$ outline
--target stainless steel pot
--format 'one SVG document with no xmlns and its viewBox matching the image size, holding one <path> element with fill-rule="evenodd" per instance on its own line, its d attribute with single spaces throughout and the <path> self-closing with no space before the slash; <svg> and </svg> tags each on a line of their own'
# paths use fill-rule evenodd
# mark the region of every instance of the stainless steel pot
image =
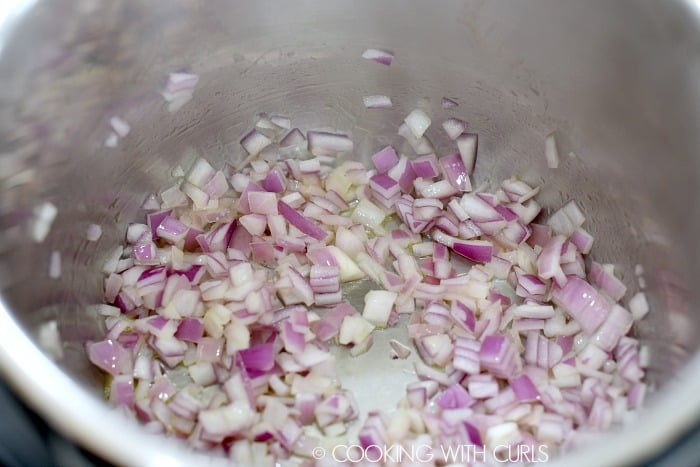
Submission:
<svg viewBox="0 0 700 467">
<path fill-rule="evenodd" d="M 328 125 L 351 133 L 361 158 L 395 138 L 396 125 L 418 104 L 438 118 L 453 114 L 466 118 L 481 137 L 477 172 L 482 182 L 517 175 L 545 186 L 540 199 L 550 208 L 575 197 L 588 214 L 587 226 L 598 238 L 594 257 L 616 263 L 630 289 L 635 289 L 634 265 L 643 265 L 653 311 L 635 330 L 653 354 L 648 379 L 658 389 L 634 423 L 593 442 L 592 448 L 576 451 L 560 462 L 566 465 L 620 465 L 639 461 L 661 450 L 700 419 L 699 289 L 700 187 L 700 4 L 691 0 L 590 1 L 544 0 L 515 2 L 382 0 L 290 1 L 86 0 L 24 0 L 3 4 L 4 20 L 0 27 L 0 369 L 19 394 L 61 432 L 114 463 L 137 465 L 196 465 L 203 460 L 172 441 L 152 436 L 108 408 L 102 400 L 99 373 L 88 365 L 82 343 L 101 334 L 99 320 L 84 307 L 101 299 L 100 265 L 108 248 L 120 241 L 126 221 L 136 219 L 145 193 L 163 188 L 173 165 L 189 163 L 195 150 L 213 161 L 241 158 L 240 137 L 260 110 L 290 115 L 301 128 Z M 202 75 L 193 100 L 175 114 L 168 113 L 159 93 L 168 71 L 189 70 Z M 44 243 L 35 243 L 27 233 L 33 208 L 46 200 L 58 206 L 58 214 Z M 54 363 L 36 343 L 41 324 L 53 320 L 59 325 L 63 356 Z M 123 116 L 134 128 L 116 149 L 103 148 L 110 116 Z M 564 160 L 559 170 L 547 170 L 543 153 L 544 136 L 555 130 Z M 390 48 L 397 56 L 390 69 L 362 60 L 359 55 L 368 47 Z M 360 98 L 367 94 L 389 94 L 396 105 L 389 111 L 366 111 Z M 59 279 L 48 278 L 48 261 L 52 250 L 61 251 L 64 272 Z M 106 234 L 96 243 L 85 242 L 84 229 L 91 221 L 102 225 Z M 452 112 L 439 108 L 442 96 L 456 97 L 461 105 Z"/>
</svg>

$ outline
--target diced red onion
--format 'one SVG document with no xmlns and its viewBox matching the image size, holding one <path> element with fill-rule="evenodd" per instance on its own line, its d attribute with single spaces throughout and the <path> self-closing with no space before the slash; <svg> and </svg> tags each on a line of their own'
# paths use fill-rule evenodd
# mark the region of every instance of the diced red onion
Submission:
<svg viewBox="0 0 700 467">
<path fill-rule="evenodd" d="M 115 132 L 111 131 L 110 131 L 105 139 L 103 143 L 103 146 L 109 148 L 116 148 L 118 145 L 119 138 L 117 134 Z"/>
<path fill-rule="evenodd" d="M 479 355 L 481 366 L 497 376 L 503 378 L 508 378 L 520 371 L 520 358 L 509 340 L 503 336 L 490 335 L 485 337 L 479 351 Z"/>
<path fill-rule="evenodd" d="M 554 278 L 559 285 L 563 275 L 561 270 L 560 261 L 561 253 L 565 240 L 563 236 L 558 235 L 551 238 L 544 246 L 537 259 L 537 267 L 538 275 L 544 279 L 550 279 Z"/>
<path fill-rule="evenodd" d="M 454 384 L 441 393 L 436 399 L 437 404 L 443 409 L 450 409 L 470 407 L 476 402 L 469 394 L 465 388 L 458 384 Z"/>
<path fill-rule="evenodd" d="M 266 136 L 255 129 L 253 129 L 246 135 L 241 139 L 240 143 L 249 155 L 252 156 L 259 154 L 264 148 L 271 144 L 272 141 Z"/>
<path fill-rule="evenodd" d="M 295 129 L 290 130 L 285 137 L 280 140 L 279 144 L 281 148 L 286 148 L 305 145 L 306 139 L 303 133 L 297 128 L 293 128 Z"/>
<path fill-rule="evenodd" d="M 461 156 L 463 163 L 469 175 L 473 172 L 476 160 L 476 156 L 478 148 L 478 134 L 464 133 L 457 137 L 456 142 L 460 156 Z"/>
<path fill-rule="evenodd" d="M 379 173 L 385 173 L 399 162 L 399 158 L 395 151 L 393 147 L 387 146 L 372 156 L 372 160 L 374 165 Z"/>
<path fill-rule="evenodd" d="M 371 60 L 384 65 L 389 66 L 391 65 L 394 57 L 394 54 L 390 51 L 372 48 L 370 48 L 365 50 L 362 54 L 362 58 L 369 60 Z"/>
<path fill-rule="evenodd" d="M 109 339 L 99 342 L 91 342 L 86 345 L 87 350 L 90 361 L 104 371 L 114 376 L 131 373 L 133 364 L 131 354 L 118 343 Z"/>
<path fill-rule="evenodd" d="M 558 168 L 559 164 L 559 155 L 556 141 L 554 133 L 550 133 L 545 140 L 545 154 L 547 165 L 550 169 L 554 169 Z"/>
<path fill-rule="evenodd" d="M 348 152 L 353 150 L 353 142 L 347 135 L 320 131 L 309 131 L 307 133 L 308 149 L 311 154 L 317 156 L 321 155 L 332 156 L 336 156 L 340 153 Z"/>
<path fill-rule="evenodd" d="M 493 245 L 491 242 L 484 240 L 466 240 L 462 241 L 455 241 L 451 248 L 458 254 L 474 262 L 487 263 L 491 261 L 493 250 Z"/>
<path fill-rule="evenodd" d="M 109 121 L 110 125 L 116 134 L 121 138 L 122 138 L 128 135 L 130 131 L 130 127 L 128 123 L 121 118 L 117 116 L 112 116 Z"/>
<path fill-rule="evenodd" d="M 639 292 L 630 299 L 629 304 L 629 309 L 635 321 L 639 321 L 647 315 L 650 310 L 649 305 L 647 301 L 646 296 L 643 292 Z"/>
<path fill-rule="evenodd" d="M 434 146 L 428 138 L 424 136 L 420 138 L 416 138 L 406 123 L 402 123 L 399 127 L 397 133 L 402 136 L 415 152 L 418 155 L 434 154 L 435 152 Z"/>
<path fill-rule="evenodd" d="M 515 395 L 516 399 L 522 402 L 530 402 L 539 398 L 539 393 L 533 383 L 527 375 L 524 374 L 509 381 Z"/>
<path fill-rule="evenodd" d="M 383 95 L 370 95 L 366 96 L 363 96 L 363 102 L 366 108 L 371 109 L 384 109 L 392 107 L 392 102 L 390 97 Z"/>
<path fill-rule="evenodd" d="M 466 169 L 460 156 L 457 152 L 453 154 L 441 157 L 440 162 L 443 172 L 453 187 L 461 191 L 471 191 L 472 186 Z"/>
<path fill-rule="evenodd" d="M 61 277 L 62 265 L 60 252 L 57 250 L 53 250 L 50 255 L 48 272 L 48 276 L 52 279 L 57 279 Z"/>
<path fill-rule="evenodd" d="M 443 129 L 451 140 L 455 140 L 462 134 L 466 131 L 467 125 L 465 121 L 455 118 L 449 118 L 442 123 Z"/>
<path fill-rule="evenodd" d="M 370 180 L 369 185 L 375 192 L 388 199 L 391 199 L 400 195 L 400 186 L 394 179 L 384 174 L 376 174 Z"/>
<path fill-rule="evenodd" d="M 176 93 L 182 91 L 190 91 L 195 88 L 199 80 L 199 76 L 193 73 L 179 72 L 171 72 L 168 76 L 168 80 L 165 88 L 168 93 Z"/>
<path fill-rule="evenodd" d="M 459 104 L 453 99 L 445 97 L 443 97 L 441 101 L 441 105 L 443 109 L 447 109 L 457 107 Z"/>
<path fill-rule="evenodd" d="M 405 117 L 404 121 L 415 138 L 421 138 L 424 134 L 426 130 L 430 127 L 431 123 L 430 119 L 426 113 L 419 109 L 415 109 L 410 112 L 408 116 Z"/>
<path fill-rule="evenodd" d="M 394 414 L 375 413 L 361 428 L 361 445 L 390 440 L 407 447 L 410 443 L 560 443 L 577 430 L 604 428 L 641 404 L 646 387 L 642 381 L 650 352 L 628 335 L 634 320 L 641 319 L 650 309 L 643 294 L 633 295 L 626 310 L 618 302 L 626 290 L 609 266 L 586 263 L 594 238 L 582 228 L 585 218 L 573 200 L 549 217 L 548 225 L 531 224 L 543 209 L 534 198 L 540 189 L 514 178 L 503 181 L 497 191 L 468 193 L 477 150 L 477 135 L 465 133 L 467 123 L 452 117 L 442 125 L 460 152 L 438 158 L 425 133 L 431 118 L 415 109 L 398 130 L 418 156 L 413 161 L 388 146 L 372 156 L 376 172 L 351 159 L 332 169 L 336 156 L 353 151 L 352 140 L 343 134 L 309 131 L 307 143 L 298 128 L 279 139 L 290 119 L 262 116 L 241 142 L 250 155 L 238 166 L 215 170 L 204 158 L 196 161 L 180 182 L 149 198 L 148 224 L 130 224 L 126 246 L 114 249 L 105 263 L 105 298 L 116 306 L 101 311 L 107 330 L 105 340 L 86 345 L 89 360 L 111 376 L 112 403 L 129 407 L 156 429 L 186 437 L 198 448 L 227 446 L 233 460 L 278 460 L 293 453 L 309 456 L 309 448 L 346 433 L 346 423 L 359 413 L 350 394 L 335 386 L 337 377 L 328 341 L 350 346 L 349 355 L 358 356 L 371 348 L 374 328 L 397 325 L 400 314 L 410 314 L 408 330 L 421 360 L 413 363 L 419 381 L 408 385 L 402 407 Z M 343 301 L 342 283 L 367 277 L 385 289 L 369 291 L 362 314 Z M 391 358 L 407 358 L 412 351 L 398 340 L 390 340 Z M 451 264 L 449 250 L 476 263 L 464 274 L 460 262 Z M 301 433 L 314 423 L 326 439 L 320 440 Z M 191 89 L 184 89 L 185 96 L 170 96 L 178 106 L 191 97 Z M 180 372 L 194 383 L 182 385 Z"/>
<path fill-rule="evenodd" d="M 48 201 L 35 206 L 32 211 L 32 217 L 30 225 L 30 231 L 32 238 L 35 242 L 40 243 L 44 241 L 50 231 L 53 222 L 58 212 L 58 210 L 54 204 Z"/>
<path fill-rule="evenodd" d="M 555 304 L 562 307 L 578 322 L 585 333 L 591 335 L 605 321 L 611 309 L 611 307 L 606 298 L 602 296 L 589 284 L 583 279 L 576 277 L 569 277 L 566 283 L 563 287 L 555 286 L 553 290 L 552 299 Z"/>
<path fill-rule="evenodd" d="M 546 223 L 554 230 L 554 232 L 568 237 L 572 235 L 574 231 L 582 225 L 585 220 L 585 217 L 574 200 L 572 200 L 554 213 Z"/>
<path fill-rule="evenodd" d="M 313 223 L 309 220 L 300 214 L 294 209 L 283 201 L 279 199 L 278 204 L 278 212 L 286 218 L 288 222 L 304 233 L 318 240 L 323 240 L 329 235 L 326 231 Z"/>
<path fill-rule="evenodd" d="M 626 286 L 614 275 L 613 271 L 609 271 L 603 266 L 597 262 L 593 261 L 590 268 L 590 276 L 592 283 L 596 285 L 615 301 L 619 300 L 626 294 Z"/>
</svg>

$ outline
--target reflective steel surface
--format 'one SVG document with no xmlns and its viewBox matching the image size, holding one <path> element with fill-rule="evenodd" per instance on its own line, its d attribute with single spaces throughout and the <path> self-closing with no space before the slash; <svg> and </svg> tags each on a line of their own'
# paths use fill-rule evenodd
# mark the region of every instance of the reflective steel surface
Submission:
<svg viewBox="0 0 700 467">
<path fill-rule="evenodd" d="M 589 218 L 586 227 L 598 237 L 594 258 L 616 263 L 632 293 L 635 289 L 634 265 L 643 264 L 653 311 L 635 331 L 653 351 L 649 379 L 659 389 L 636 422 L 595 442 L 598 446 L 568 456 L 565 465 L 618 465 L 658 454 L 700 417 L 700 334 L 700 276 L 699 219 L 700 181 L 700 31 L 698 5 L 689 1 L 457 1 L 431 2 L 396 0 L 283 1 L 93 0 L 39 0 L 3 4 L 0 46 L 0 369 L 19 394 L 61 432 L 115 463 L 135 465 L 192 465 L 193 458 L 172 440 L 153 439 L 109 409 L 101 398 L 100 375 L 86 361 L 82 343 L 101 334 L 99 320 L 84 309 L 101 298 L 101 265 L 108 248 L 120 242 L 127 222 L 138 218 L 145 193 L 165 187 L 172 165 L 189 163 L 197 152 L 215 162 L 240 159 L 243 150 L 237 142 L 261 111 L 289 115 L 303 130 L 326 125 L 351 133 L 360 159 L 389 143 L 401 144 L 395 128 L 412 107 L 421 106 L 438 120 L 453 114 L 465 118 L 480 136 L 477 183 L 517 175 L 530 182 L 545 184 L 540 199 L 550 209 L 571 198 L 579 200 Z M 188 70 L 201 75 L 193 100 L 171 115 L 159 93 L 169 71 Z M 34 207 L 48 200 L 59 208 L 50 233 L 43 243 L 34 243 L 28 233 Z M 53 364 L 36 345 L 37 329 L 49 320 L 58 320 L 64 356 Z M 133 131 L 114 149 L 102 147 L 114 114 L 130 122 Z M 543 153 L 544 136 L 555 130 L 564 160 L 557 171 L 547 169 Z M 369 46 L 394 50 L 395 63 L 388 68 L 362 60 L 360 54 Z M 390 94 L 394 109 L 378 112 L 364 109 L 362 95 Z M 381 360 L 370 362 L 359 386 L 375 383 L 387 369 Z M 61 250 L 64 272 L 58 280 L 47 277 L 50 251 Z M 105 233 L 96 244 L 84 240 L 84 229 L 92 222 L 101 224 Z M 454 97 L 461 105 L 453 111 L 440 109 L 442 96 Z M 435 138 L 438 151 L 448 148 L 448 141 Z"/>
</svg>

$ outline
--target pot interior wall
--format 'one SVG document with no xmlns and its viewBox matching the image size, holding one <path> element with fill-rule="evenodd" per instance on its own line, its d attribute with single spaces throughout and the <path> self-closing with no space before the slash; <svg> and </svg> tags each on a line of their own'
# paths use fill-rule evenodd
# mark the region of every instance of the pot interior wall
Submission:
<svg viewBox="0 0 700 467">
<path fill-rule="evenodd" d="M 692 306 L 697 300 L 700 225 L 698 219 L 698 114 L 700 110 L 700 42 L 695 13 L 682 2 L 475 2 L 335 1 L 191 2 L 113 1 L 106 5 L 64 0 L 37 3 L 0 44 L 0 165 L 1 280 L 3 305 L 31 336 L 45 320 L 57 319 L 66 355 L 56 364 L 99 396 L 100 376 L 85 360 L 83 341 L 101 336 L 99 320 L 85 311 L 85 305 L 100 302 L 102 277 L 99 270 L 107 250 L 121 241 L 126 224 L 143 216 L 140 206 L 146 193 L 166 188 L 174 165 L 187 166 L 197 153 L 218 164 L 241 160 L 243 151 L 238 142 L 260 112 L 285 114 L 301 129 L 332 128 L 351 134 L 361 160 L 387 144 L 402 145 L 395 129 L 409 111 L 420 106 L 434 118 L 430 134 L 442 155 L 452 148 L 438 126 L 449 115 L 464 118 L 481 137 L 475 181 L 489 183 L 513 176 L 544 185 L 540 200 L 550 210 L 573 198 L 579 201 L 588 217 L 586 228 L 596 235 L 595 260 L 614 263 L 632 293 L 638 289 L 632 269 L 642 263 L 654 312 L 635 331 L 653 350 L 649 379 L 661 387 L 697 350 L 700 313 Z M 169 71 L 190 70 L 201 76 L 192 101 L 170 115 L 159 93 Z M 50 199 L 60 212 L 45 243 L 35 245 L 25 233 L 33 206 Z M 131 124 L 133 130 L 114 150 L 102 146 L 112 115 L 119 115 Z M 546 169 L 543 138 L 555 130 L 563 163 L 558 170 Z M 388 48 L 397 54 L 390 68 L 359 58 L 367 47 Z M 390 94 L 395 106 L 389 110 L 365 110 L 362 95 Z M 61 250 L 65 269 L 59 280 L 47 278 L 49 252 Z M 84 241 L 84 228 L 93 221 L 106 231 L 97 244 Z M 439 104 L 443 96 L 455 98 L 460 106 L 446 111 Z"/>
</svg>

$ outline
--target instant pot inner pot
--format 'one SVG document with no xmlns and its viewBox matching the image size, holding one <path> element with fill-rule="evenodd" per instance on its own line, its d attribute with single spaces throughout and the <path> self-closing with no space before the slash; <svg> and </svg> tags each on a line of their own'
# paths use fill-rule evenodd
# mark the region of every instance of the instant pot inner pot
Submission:
<svg viewBox="0 0 700 467">
<path fill-rule="evenodd" d="M 539 200 L 550 212 L 571 198 L 578 201 L 587 217 L 585 227 L 596 236 L 593 259 L 615 264 L 631 294 L 638 289 L 633 267 L 643 265 L 652 312 L 634 331 L 652 351 L 647 381 L 659 389 L 649 404 L 680 387 L 665 381 L 691 379 L 681 369 L 697 351 L 699 250 L 697 126 L 700 97 L 697 15 L 682 2 L 455 2 L 435 4 L 416 1 L 261 2 L 117 1 L 104 5 L 68 0 L 36 3 L 5 34 L 0 57 L 0 162 L 5 166 L 0 200 L 2 305 L 32 339 L 43 322 L 57 320 L 64 354 L 55 364 L 96 398 L 102 398 L 102 377 L 86 360 L 83 342 L 102 337 L 101 321 L 84 307 L 102 300 L 102 264 L 108 251 L 122 241 L 126 224 L 144 217 L 140 207 L 146 194 L 167 187 L 174 165 L 188 166 L 198 154 L 217 165 L 243 159 L 239 141 L 261 111 L 286 115 L 302 130 L 331 128 L 351 134 L 357 158 L 364 161 L 387 144 L 403 147 L 396 127 L 413 108 L 423 108 L 437 123 L 450 116 L 463 117 L 480 137 L 475 186 L 514 176 L 543 187 Z M 201 75 L 192 100 L 176 113 L 169 113 L 160 93 L 169 71 L 188 70 Z M 48 200 L 57 205 L 58 214 L 46 241 L 37 245 L 25 232 L 34 206 Z M 113 149 L 102 146 L 114 114 L 131 123 L 132 132 Z M 548 169 L 544 155 L 544 136 L 555 131 L 562 161 L 558 170 Z M 397 55 L 390 68 L 359 58 L 367 47 L 387 48 Z M 395 106 L 385 110 L 365 110 L 362 95 L 389 94 Z M 61 251 L 64 271 L 58 280 L 47 277 L 50 251 Z M 100 224 L 105 232 L 96 244 L 85 241 L 83 232 L 89 223 Z M 362 378 L 385 385 L 381 365 L 374 363 Z M 452 147 L 436 133 L 434 142 L 440 155 Z M 441 109 L 444 95 L 460 102 L 456 109 Z M 674 425 L 667 438 L 684 429 L 692 413 Z M 26 376 L 13 370 L 9 380 L 20 383 Z M 391 391 L 377 400 L 390 405 Z M 10 177 L 19 173 L 29 174 L 24 180 Z M 396 401 L 404 388 L 396 386 Z"/>
</svg>

